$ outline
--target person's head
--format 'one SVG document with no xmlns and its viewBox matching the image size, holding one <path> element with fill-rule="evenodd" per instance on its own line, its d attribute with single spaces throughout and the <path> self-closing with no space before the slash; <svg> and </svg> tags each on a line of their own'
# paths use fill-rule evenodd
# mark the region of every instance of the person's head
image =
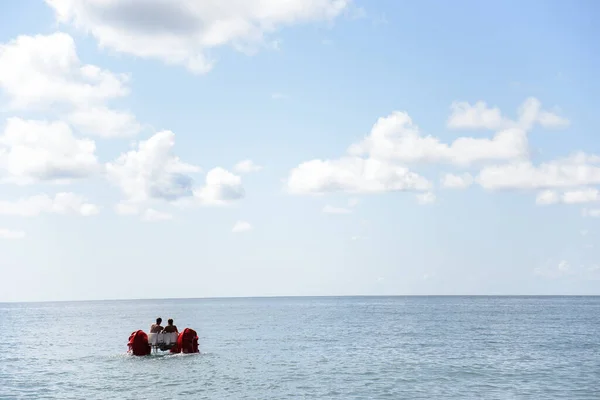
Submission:
<svg viewBox="0 0 600 400">
<path fill-rule="evenodd" d="M 168 319 L 168 323 L 171 327 L 173 324 L 173 319 Z"/>
<path fill-rule="evenodd" d="M 160 317 L 156 319 L 156 324 L 159 325 L 162 323 L 162 317 L 161 319 Z"/>
</svg>

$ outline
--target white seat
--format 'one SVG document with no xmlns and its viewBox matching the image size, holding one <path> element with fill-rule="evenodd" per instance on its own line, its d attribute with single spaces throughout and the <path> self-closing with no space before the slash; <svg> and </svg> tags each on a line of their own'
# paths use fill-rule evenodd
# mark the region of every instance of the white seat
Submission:
<svg viewBox="0 0 600 400">
<path fill-rule="evenodd" d="M 159 334 L 155 333 L 150 333 L 149 332 L 148 337 L 149 344 L 154 346 L 158 344 L 159 336 Z"/>
<path fill-rule="evenodd" d="M 172 345 L 177 343 L 178 335 L 176 332 L 167 333 L 165 332 L 158 333 L 148 333 L 148 340 L 151 346 L 167 345 Z"/>
<path fill-rule="evenodd" d="M 168 345 L 173 344 L 175 344 L 177 341 L 178 335 L 176 332 L 172 332 L 170 333 L 162 333 L 164 344 Z"/>
</svg>

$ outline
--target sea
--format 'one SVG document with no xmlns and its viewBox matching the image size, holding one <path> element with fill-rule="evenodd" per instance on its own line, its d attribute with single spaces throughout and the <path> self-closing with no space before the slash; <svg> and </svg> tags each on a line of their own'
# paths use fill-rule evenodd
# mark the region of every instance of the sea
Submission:
<svg viewBox="0 0 600 400">
<path fill-rule="evenodd" d="M 411 296 L 407 297 L 303 297 L 145 300 L 33 303 L 0 303 L 0 399 L 425 399 L 600 399 L 600 297 L 562 297 Z M 127 355 L 128 336 L 139 328 L 146 332 L 157 317 L 173 318 L 180 331 L 187 327 L 197 330 L 201 354 L 176 354 L 162 353 L 141 357 Z"/>
</svg>

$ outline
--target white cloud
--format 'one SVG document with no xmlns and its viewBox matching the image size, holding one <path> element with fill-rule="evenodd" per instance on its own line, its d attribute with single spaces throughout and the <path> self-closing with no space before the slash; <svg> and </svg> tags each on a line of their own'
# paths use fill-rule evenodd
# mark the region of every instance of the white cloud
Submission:
<svg viewBox="0 0 600 400">
<path fill-rule="evenodd" d="M 576 204 L 594 202 L 600 202 L 600 192 L 596 189 L 583 189 L 585 190 L 568 191 L 563 194 L 562 201 L 568 204 Z"/>
<path fill-rule="evenodd" d="M 26 234 L 24 231 L 9 230 L 9 229 L 0 228 L 0 239 L 21 239 L 25 238 Z"/>
<path fill-rule="evenodd" d="M 379 118 L 366 138 L 360 142 L 349 147 L 349 154 L 356 156 L 367 155 L 374 159 L 407 163 L 445 163 L 466 166 L 479 162 L 503 160 L 524 159 L 528 157 L 528 144 L 526 132 L 522 129 L 514 128 L 503 130 L 495 134 L 491 139 L 483 138 L 459 137 L 450 144 L 443 143 L 438 139 L 430 135 L 422 136 L 418 128 L 407 113 L 396 111 L 386 117 Z"/>
<path fill-rule="evenodd" d="M 549 112 L 541 111 L 537 121 L 544 127 L 549 128 L 562 128 L 566 127 L 570 125 L 570 121 L 567 119 L 559 116 L 553 113 Z"/>
<path fill-rule="evenodd" d="M 355 157 L 345 157 L 338 160 L 314 160 L 302 163 L 291 171 L 286 183 L 288 191 L 294 194 L 317 194 L 333 192 L 364 193 L 379 193 L 389 191 L 416 190 L 427 190 L 432 186 L 428 180 L 404 167 L 396 166 L 373 159 L 366 159 Z"/>
<path fill-rule="evenodd" d="M 97 206 L 93 204 L 89 203 L 85 203 L 80 206 L 78 211 L 80 215 L 85 216 L 90 216 L 98 214 L 100 212 L 100 208 Z M 68 208 L 67 211 L 68 213 Z"/>
<path fill-rule="evenodd" d="M 431 204 L 435 203 L 436 199 L 436 197 L 434 193 L 430 192 L 426 192 L 421 194 L 416 194 L 417 202 L 422 205 Z"/>
<path fill-rule="evenodd" d="M 326 205 L 323 209 L 322 211 L 323 213 L 334 214 L 348 214 L 353 213 L 351 212 L 353 211 L 348 208 L 339 207 L 335 207 L 330 205 Z"/>
<path fill-rule="evenodd" d="M 0 86 L 11 99 L 11 108 L 28 109 L 32 107 L 44 107 L 60 104 L 77 105 L 102 102 L 109 99 L 127 95 L 129 91 L 125 85 L 128 79 L 126 75 L 117 75 L 93 65 L 82 64 L 77 55 L 73 39 L 66 33 L 56 33 L 51 35 L 21 36 L 8 43 L 0 45 Z"/>
<path fill-rule="evenodd" d="M 567 191 L 561 194 L 552 190 L 545 190 L 539 193 L 536 198 L 536 203 L 542 205 L 561 203 L 568 204 L 577 204 L 593 202 L 600 202 L 600 192 L 596 189 L 587 188 L 589 189 L 576 190 L 572 191 Z"/>
<path fill-rule="evenodd" d="M 558 270 L 562 272 L 566 272 L 570 271 L 570 265 L 564 260 L 563 260 L 559 263 L 558 268 Z"/>
<path fill-rule="evenodd" d="M 116 74 L 93 65 L 84 64 L 79 60 L 73 38 L 66 33 L 55 33 L 50 35 L 22 36 L 5 44 L 0 44 L 0 87 L 8 97 L 10 109 L 29 111 L 39 109 L 56 111 L 83 134 L 105 137 L 119 137 L 136 135 L 142 129 L 132 113 L 112 110 L 104 104 L 112 99 L 129 95 L 128 76 L 123 74 Z"/>
<path fill-rule="evenodd" d="M 0 174 L 5 182 L 10 182 L 20 184 L 29 184 L 41 181 L 62 182 L 67 182 L 74 179 L 87 177 L 101 170 L 95 154 L 95 142 L 87 139 L 76 139 L 67 124 L 61 121 L 53 122 L 29 120 L 25 120 L 18 118 L 8 118 L 3 135 L 0 138 Z"/>
<path fill-rule="evenodd" d="M 350 0 L 319 0 L 308 2 L 304 0 L 290 0 L 283 2 L 279 0 L 212 1 L 178 0 L 129 0 L 125 2 L 114 0 L 45 0 L 54 10 L 58 21 L 71 24 L 77 28 L 95 37 L 101 47 L 141 57 L 158 59 L 168 64 L 183 65 L 195 73 L 206 73 L 213 67 L 214 61 L 208 54 L 211 49 L 227 45 L 244 52 L 251 53 L 261 46 L 274 42 L 268 37 L 283 27 L 316 21 L 328 21 L 334 19 L 349 7 Z"/>
<path fill-rule="evenodd" d="M 97 205 L 90 203 L 82 196 L 69 192 L 61 192 L 52 197 L 45 194 L 37 195 L 13 201 L 0 201 L 0 215 L 12 215 L 26 217 L 30 217 L 37 216 L 43 213 L 66 214 L 70 214 L 84 216 L 90 216 L 98 214 L 100 210 Z"/>
<path fill-rule="evenodd" d="M 569 120 L 549 111 L 542 110 L 540 101 L 534 97 L 530 97 L 518 108 L 518 121 L 513 121 L 503 116 L 497 107 L 488 107 L 485 102 L 479 101 L 472 105 L 467 102 L 455 102 L 451 105 L 452 113 L 448 119 L 447 124 L 448 128 L 453 129 L 477 129 L 500 130 L 514 128 L 519 128 L 526 131 L 531 129 L 536 122 L 546 128 L 563 128 L 569 126 Z"/>
<path fill-rule="evenodd" d="M 272 93 L 271 96 L 272 99 L 277 100 L 284 100 L 289 98 L 289 96 L 282 93 Z"/>
<path fill-rule="evenodd" d="M 149 209 L 146 209 L 142 216 L 142 220 L 147 221 L 161 221 L 170 220 L 173 218 L 171 214 L 163 212 L 158 211 L 152 208 L 147 208 Z"/>
<path fill-rule="evenodd" d="M 67 120 L 77 129 L 84 134 L 97 136 L 105 138 L 122 137 L 129 137 L 137 135 L 142 129 L 141 125 L 138 123 L 134 115 L 128 112 L 116 111 L 103 106 L 84 108 L 75 110 L 67 116 Z"/>
<path fill-rule="evenodd" d="M 260 171 L 263 167 L 256 164 L 252 161 L 252 160 L 249 159 L 238 162 L 233 168 L 235 172 L 242 174 L 246 174 Z"/>
<path fill-rule="evenodd" d="M 528 97 L 518 110 L 519 116 L 518 124 L 524 129 L 530 130 L 536 122 L 546 128 L 564 128 L 570 125 L 570 121 L 569 120 L 549 111 L 542 110 L 541 102 L 537 99 L 533 97 Z"/>
<path fill-rule="evenodd" d="M 241 178 L 222 168 L 216 167 L 209 171 L 206 175 L 206 180 L 205 185 L 201 188 L 193 191 L 195 198 L 199 200 L 201 204 L 212 205 L 220 205 L 227 204 L 233 201 L 241 199 L 245 196 L 245 191 L 242 184 Z"/>
<path fill-rule="evenodd" d="M 600 184 L 600 166 L 594 165 L 600 163 L 600 157 L 583 153 L 577 153 L 568 157 L 544 163 L 536 167 L 529 161 L 484 167 L 480 172 L 477 180 L 480 185 L 486 189 L 543 189 L 584 186 Z"/>
<path fill-rule="evenodd" d="M 335 160 L 314 160 L 302 163 L 290 171 L 287 181 L 288 192 L 299 194 L 321 194 L 329 192 L 372 193 L 396 190 L 428 191 L 433 186 L 426 179 L 407 169 L 407 164 L 452 164 L 462 168 L 484 164 L 476 180 L 470 173 L 458 174 L 444 174 L 441 179 L 442 186 L 448 188 L 466 188 L 476 181 L 485 189 L 518 188 L 540 189 L 600 183 L 600 167 L 596 176 L 595 168 L 584 164 L 598 161 L 599 157 L 576 154 L 562 164 L 574 164 L 573 173 L 567 168 L 550 166 L 547 171 L 538 172 L 529 160 L 529 147 L 527 133 L 536 122 L 546 127 L 564 126 L 567 122 L 551 112 L 542 110 L 540 101 L 529 97 L 519 108 L 518 121 L 514 122 L 502 116 L 498 109 L 490 109 L 481 102 L 472 107 L 465 103 L 454 103 L 454 112 L 449 121 L 450 127 L 482 127 L 498 130 L 491 138 L 460 137 L 449 143 L 444 143 L 434 136 L 422 134 L 406 112 L 397 111 L 378 119 L 367 136 L 347 149 L 347 155 Z M 421 195 L 420 201 L 431 201 L 432 196 Z M 493 162 L 506 162 L 506 164 L 488 165 Z M 557 175 L 553 177 L 542 176 L 547 173 Z"/>
<path fill-rule="evenodd" d="M 183 162 L 177 157 L 172 154 L 175 137 L 174 133 L 170 131 L 161 131 L 144 141 L 139 142 L 137 148 L 121 155 L 113 162 L 106 165 L 107 174 L 110 180 L 119 186 L 125 194 L 130 202 L 140 202 L 152 199 L 176 200 L 179 198 L 193 195 L 193 180 L 189 174 L 199 172 L 201 168 Z"/>
<path fill-rule="evenodd" d="M 130 208 L 133 204 L 156 200 L 162 200 L 175 203 L 185 203 L 186 199 L 203 204 L 212 205 L 224 204 L 243 198 L 245 194 L 240 177 L 220 167 L 214 168 L 207 172 L 205 186 L 196 188 L 191 174 L 202 172 L 200 167 L 181 161 L 172 151 L 176 135 L 170 131 L 161 131 L 144 141 L 139 142 L 134 149 L 123 154 L 113 162 L 106 165 L 107 177 L 121 188 L 126 197 L 126 203 Z"/>
<path fill-rule="evenodd" d="M 496 130 L 501 129 L 506 126 L 506 121 L 502 116 L 500 110 L 496 107 L 490 109 L 484 101 L 479 101 L 472 105 L 467 102 L 455 102 L 451 105 L 452 113 L 448 119 L 447 126 L 452 129 L 482 129 Z"/>
<path fill-rule="evenodd" d="M 442 176 L 441 182 L 442 186 L 446 188 L 457 189 L 463 189 L 468 187 L 473 183 L 473 179 L 472 174 L 466 173 L 460 175 L 450 174 L 452 173 L 447 173 Z"/>
<path fill-rule="evenodd" d="M 536 196 L 536 204 L 543 205 L 555 204 L 559 202 L 560 200 L 560 196 L 554 191 L 550 190 L 546 190 L 541 192 Z"/>
<path fill-rule="evenodd" d="M 233 233 L 239 233 L 243 232 L 250 231 L 252 228 L 251 224 L 245 221 L 237 221 L 233 227 L 232 230 Z"/>
<path fill-rule="evenodd" d="M 600 218 L 600 209 L 590 209 L 584 208 L 582 211 L 582 216 L 587 217 Z"/>
<path fill-rule="evenodd" d="M 427 190 L 432 186 L 426 179 L 409 170 L 402 164 L 413 163 L 448 163 L 464 167 L 481 162 L 516 160 L 526 159 L 528 155 L 528 144 L 526 132 L 522 129 L 512 128 L 498 132 L 491 139 L 481 138 L 460 137 L 449 144 L 443 143 L 433 136 L 423 136 L 408 114 L 404 112 L 397 111 L 385 117 L 379 118 L 365 139 L 348 147 L 348 155 L 336 160 L 314 160 L 302 163 L 291 171 L 287 181 L 288 190 L 293 193 L 322 193 L 338 191 L 351 192 L 382 192 L 396 190 Z M 473 179 L 469 176 L 448 175 L 445 179 L 447 185 L 451 187 L 468 186 Z"/>
</svg>

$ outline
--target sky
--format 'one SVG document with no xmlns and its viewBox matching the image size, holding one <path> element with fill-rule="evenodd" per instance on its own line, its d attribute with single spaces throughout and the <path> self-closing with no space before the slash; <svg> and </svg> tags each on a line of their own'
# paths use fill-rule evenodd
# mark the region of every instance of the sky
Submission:
<svg viewBox="0 0 600 400">
<path fill-rule="evenodd" d="M 26 0 L 0 4 L 0 302 L 150 298 L 333 295 L 600 295 L 600 131 L 600 50 L 598 46 L 600 4 L 593 0 L 516 2 L 353 0 L 126 0 Z"/>
</svg>

